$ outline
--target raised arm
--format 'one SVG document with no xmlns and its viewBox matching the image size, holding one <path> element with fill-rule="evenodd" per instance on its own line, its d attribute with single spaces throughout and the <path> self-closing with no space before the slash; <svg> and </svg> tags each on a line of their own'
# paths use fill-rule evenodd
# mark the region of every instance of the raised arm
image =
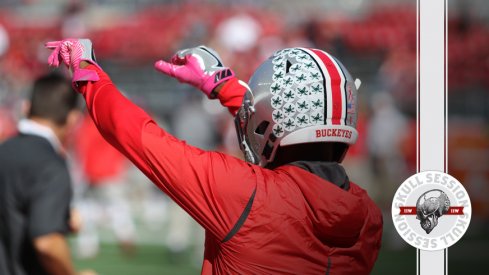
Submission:
<svg viewBox="0 0 489 275">
<path fill-rule="evenodd" d="M 58 53 L 63 59 L 63 52 L 68 52 L 68 63 L 73 73 L 76 88 L 85 98 L 88 110 L 97 127 L 104 138 L 133 162 L 141 170 L 162 190 L 166 193 L 204 227 L 220 239 L 224 239 L 236 222 L 244 210 L 255 189 L 258 178 L 256 168 L 242 161 L 226 155 L 214 152 L 207 152 L 189 145 L 182 141 L 175 138 L 159 127 L 146 112 L 131 102 L 120 93 L 105 72 L 96 64 L 94 59 L 85 54 L 85 58 L 78 58 L 73 55 L 79 49 L 62 46 Z M 92 76 L 93 80 L 87 79 L 87 75 Z M 82 48 L 82 52 L 87 52 L 86 48 Z M 76 72 L 83 69 L 83 73 Z M 82 76 L 81 80 L 75 76 Z"/>
</svg>

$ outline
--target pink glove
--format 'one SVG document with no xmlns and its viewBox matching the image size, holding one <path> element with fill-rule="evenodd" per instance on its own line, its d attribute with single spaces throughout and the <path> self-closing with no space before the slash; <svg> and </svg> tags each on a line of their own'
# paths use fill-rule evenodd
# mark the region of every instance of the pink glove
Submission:
<svg viewBox="0 0 489 275">
<path fill-rule="evenodd" d="M 177 79 L 181 82 L 189 84 L 199 89 L 207 95 L 210 99 L 216 98 L 216 94 L 212 92 L 218 85 L 234 77 L 234 73 L 230 68 L 224 67 L 218 54 L 213 50 L 204 46 L 198 46 L 198 47 L 182 50 L 178 52 L 173 57 L 170 63 L 160 60 L 155 63 L 155 68 L 161 72 Z"/>
<path fill-rule="evenodd" d="M 98 66 L 95 60 L 95 57 L 92 46 L 92 42 L 88 39 L 67 39 L 60 41 L 54 41 L 48 42 L 44 45 L 49 49 L 53 50 L 48 59 L 48 64 L 54 67 L 58 67 L 61 61 L 69 68 L 72 73 L 73 78 L 73 82 L 84 81 L 99 81 L 99 76 L 95 71 L 86 69 L 80 69 L 80 61 L 86 61 L 94 65 Z"/>
</svg>

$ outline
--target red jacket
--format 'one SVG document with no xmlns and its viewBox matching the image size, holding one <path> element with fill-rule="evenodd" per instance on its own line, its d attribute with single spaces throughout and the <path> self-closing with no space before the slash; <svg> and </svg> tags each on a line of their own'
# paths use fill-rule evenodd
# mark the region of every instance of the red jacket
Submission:
<svg viewBox="0 0 489 275">
<path fill-rule="evenodd" d="M 102 135 L 133 162 L 163 191 L 168 195 L 206 229 L 205 253 L 202 274 L 368 274 L 374 265 L 380 246 L 382 227 L 382 214 L 364 190 L 353 183 L 345 190 L 301 168 L 287 164 L 272 171 L 221 153 L 203 151 L 175 138 L 162 129 L 141 109 L 121 95 L 105 73 L 94 66 L 88 68 L 98 71 L 101 81 L 82 84 L 80 90 L 86 100 L 88 109 Z M 233 88 L 234 83 L 230 83 L 226 89 Z"/>
</svg>

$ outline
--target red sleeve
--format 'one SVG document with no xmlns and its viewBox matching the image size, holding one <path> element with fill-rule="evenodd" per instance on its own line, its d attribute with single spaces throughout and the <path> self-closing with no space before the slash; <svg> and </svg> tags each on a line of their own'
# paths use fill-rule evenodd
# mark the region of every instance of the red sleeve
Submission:
<svg viewBox="0 0 489 275">
<path fill-rule="evenodd" d="M 86 101 L 88 110 L 101 134 L 104 138 L 127 157 L 148 177 L 163 191 L 167 194 L 207 230 L 221 240 L 226 236 L 237 221 L 256 187 L 257 177 L 252 166 L 243 161 L 227 155 L 215 152 L 207 152 L 191 146 L 167 133 L 156 124 L 147 113 L 124 97 L 117 89 L 106 74 L 95 66 L 88 66 L 99 74 L 100 80 L 96 82 L 81 82 L 79 89 Z"/>
<path fill-rule="evenodd" d="M 241 84 L 240 85 L 239 79 L 235 77 L 226 82 L 219 93 L 218 98 L 223 106 L 227 107 L 230 113 L 235 116 L 242 103 L 243 98 L 247 88 Z"/>
</svg>

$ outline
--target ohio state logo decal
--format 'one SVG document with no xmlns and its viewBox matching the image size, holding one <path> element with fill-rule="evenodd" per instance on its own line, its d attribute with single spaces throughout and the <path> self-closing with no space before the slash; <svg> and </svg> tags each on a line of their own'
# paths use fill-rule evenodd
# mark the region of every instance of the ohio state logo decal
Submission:
<svg viewBox="0 0 489 275">
<path fill-rule="evenodd" d="M 396 192 L 392 205 L 392 216 L 395 227 L 397 231 L 403 239 L 411 245 L 419 249 L 432 251 L 444 249 L 456 243 L 464 234 L 469 226 L 471 215 L 471 205 L 469 196 L 462 184 L 448 174 L 436 171 L 426 171 L 414 175 L 403 182 Z"/>
</svg>

